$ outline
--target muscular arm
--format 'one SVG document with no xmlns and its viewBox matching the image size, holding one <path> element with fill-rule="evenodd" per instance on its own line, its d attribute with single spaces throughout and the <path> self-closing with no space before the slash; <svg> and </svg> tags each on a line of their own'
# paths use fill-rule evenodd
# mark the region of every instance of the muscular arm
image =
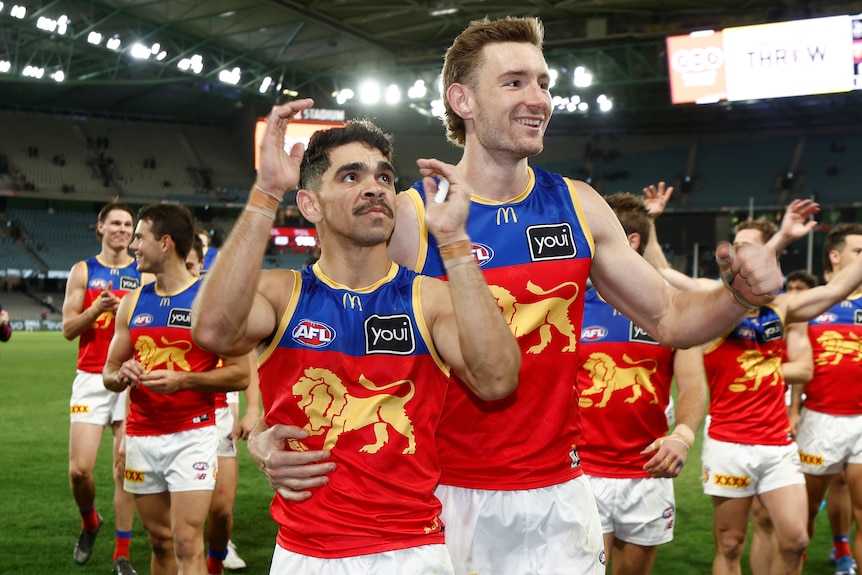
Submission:
<svg viewBox="0 0 862 575">
<path fill-rule="evenodd" d="M 791 432 L 794 436 L 797 431 L 801 408 L 801 397 L 803 389 L 813 376 L 813 354 L 808 332 L 808 327 L 806 323 L 795 323 L 787 326 L 785 338 L 787 361 L 783 362 L 781 367 L 786 382 L 790 387 L 790 404 L 788 408 L 788 417 L 790 421 Z"/>
<path fill-rule="evenodd" d="M 73 340 L 89 329 L 102 312 L 96 302 L 85 310 L 84 306 L 86 291 L 86 262 L 78 262 L 72 268 L 67 282 L 62 311 L 62 328 L 63 336 L 68 340 Z"/>
<path fill-rule="evenodd" d="M 259 375 L 257 365 L 256 354 L 253 352 L 249 354 L 250 368 L 248 386 L 244 391 L 246 402 L 246 407 L 244 415 L 236 422 L 235 429 L 235 436 L 241 439 L 248 439 L 251 432 L 260 418 L 261 403 Z"/>
<path fill-rule="evenodd" d="M 275 108 L 267 117 L 266 129 L 260 148 L 261 166 L 256 181 L 249 194 L 249 203 L 239 217 L 228 240 L 221 249 L 213 267 L 209 271 L 192 310 L 192 331 L 196 342 L 204 348 L 220 354 L 238 356 L 252 351 L 257 343 L 272 333 L 280 315 L 291 295 L 292 272 L 281 270 L 261 272 L 262 264 L 277 206 L 284 194 L 294 189 L 299 181 L 299 167 L 303 153 L 302 144 L 294 145 L 289 155 L 284 152 L 284 141 L 287 124 L 295 113 L 311 106 L 312 100 L 296 100 Z M 273 209 L 261 208 L 261 204 L 269 205 L 275 202 Z M 257 286 L 249 290 L 248 285 Z"/>
<path fill-rule="evenodd" d="M 575 182 L 596 247 L 591 277 L 598 290 L 608 302 L 663 344 L 683 348 L 702 343 L 720 335 L 735 323 L 746 311 L 722 285 L 706 291 L 681 291 L 673 287 L 651 266 L 630 248 L 620 224 L 606 202 L 590 187 L 582 182 Z M 774 292 L 781 288 L 781 276 L 774 253 L 757 246 L 744 246 L 736 254 L 731 264 L 731 270 L 734 274 L 733 286 L 752 304 L 759 305 L 772 301 Z M 725 256 L 730 246 L 719 246 L 720 255 Z"/>
<path fill-rule="evenodd" d="M 786 320 L 788 324 L 798 322 L 807 322 L 844 299 L 862 284 L 862 257 L 857 257 L 851 264 L 832 276 L 827 284 L 817 286 L 801 292 L 789 297 L 786 314 Z"/>
<path fill-rule="evenodd" d="M 131 311 L 132 298 L 124 298 L 120 303 L 117 313 L 118 320 L 115 324 L 114 333 L 108 350 L 107 359 L 103 369 L 103 383 L 106 388 L 115 392 L 121 392 L 127 388 L 127 382 L 136 383 L 144 373 L 144 367 L 134 359 L 134 353 L 128 324 L 125 320 Z"/>
<path fill-rule="evenodd" d="M 435 344 L 441 356 L 462 380 L 480 397 L 487 400 L 499 399 L 512 393 L 517 385 L 521 356 L 517 342 L 509 329 L 476 261 L 465 226 L 470 207 L 471 191 L 463 182 L 455 166 L 431 159 L 420 159 L 418 163 L 424 176 L 423 183 L 426 199 L 425 222 L 440 246 L 448 281 L 443 282 L 434 278 L 422 278 L 420 288 L 422 306 Z M 429 173 L 442 173 L 450 183 L 448 198 L 444 203 L 434 202 L 437 186 Z"/>
<path fill-rule="evenodd" d="M 155 393 L 171 393 L 182 390 L 188 390 L 208 392 L 222 392 L 246 389 L 250 365 L 246 355 L 237 357 L 222 357 L 222 366 L 206 371 L 194 371 L 154 370 L 141 376 L 138 384 L 145 386 Z"/>
<path fill-rule="evenodd" d="M 687 456 L 694 439 L 694 433 L 701 425 L 705 413 L 707 384 L 704 371 L 702 350 L 699 346 L 685 350 L 677 350 L 674 355 L 674 377 L 678 391 L 676 406 L 676 426 L 670 437 L 660 438 L 651 446 L 658 451 L 644 466 L 645 470 L 659 477 L 676 477 L 687 460 Z M 652 451 L 648 448 L 644 451 L 648 454 Z"/>
</svg>

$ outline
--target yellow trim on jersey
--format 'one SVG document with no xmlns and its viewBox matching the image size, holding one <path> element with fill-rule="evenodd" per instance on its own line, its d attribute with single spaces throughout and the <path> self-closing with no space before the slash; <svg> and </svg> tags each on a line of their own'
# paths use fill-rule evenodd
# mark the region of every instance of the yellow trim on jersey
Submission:
<svg viewBox="0 0 862 575">
<path fill-rule="evenodd" d="M 382 285 L 392 280 L 397 273 L 398 267 L 394 262 L 390 262 L 390 268 L 385 276 L 369 286 L 357 289 L 352 288 L 336 282 L 327 276 L 321 269 L 317 262 L 312 267 L 312 271 L 318 279 L 330 288 L 350 291 L 356 293 L 371 293 Z"/>
<path fill-rule="evenodd" d="M 513 198 L 502 201 L 489 199 L 474 193 L 470 199 L 475 203 L 484 205 L 495 206 L 506 205 L 522 201 L 531 194 L 535 186 L 535 174 L 532 168 L 528 166 L 528 172 L 529 178 L 525 188 L 520 194 Z"/>
<path fill-rule="evenodd" d="M 107 268 L 112 269 L 123 269 L 130 266 L 135 260 L 135 258 L 130 257 L 126 264 L 117 266 L 111 265 L 107 263 L 102 259 L 100 255 L 96 255 L 95 258 L 100 264 Z"/>
<path fill-rule="evenodd" d="M 572 181 L 567 177 L 563 177 L 564 180 L 569 190 L 572 202 L 578 218 L 584 236 L 590 247 L 591 255 L 591 259 L 595 254 L 595 244 L 583 210 L 583 207 L 580 201 L 578 193 Z"/>
<path fill-rule="evenodd" d="M 419 275 L 414 278 L 412 287 L 413 299 L 413 313 L 417 323 L 417 327 L 432 357 L 437 365 L 448 378 L 450 374 L 450 368 L 442 359 L 438 353 L 429 328 L 426 323 L 421 303 L 421 294 L 420 290 L 421 280 L 425 279 L 433 281 L 434 278 L 429 278 Z"/>
<path fill-rule="evenodd" d="M 168 293 L 161 293 L 155 285 L 153 292 L 160 297 L 169 297 L 174 296 L 183 292 L 195 283 L 201 280 L 200 278 L 192 277 L 190 281 L 182 287 L 174 292 Z"/>
<path fill-rule="evenodd" d="M 410 188 L 404 192 L 414 205 L 416 212 L 418 224 L 418 239 L 417 260 L 411 264 L 412 271 L 420 272 L 426 260 L 428 252 L 428 231 L 425 222 L 425 205 L 421 195 L 415 188 Z"/>
<path fill-rule="evenodd" d="M 257 360 L 258 367 L 260 367 L 278 346 L 289 324 L 296 307 L 301 291 L 301 272 L 294 270 L 287 270 L 293 273 L 293 287 L 289 301 L 277 327 L 274 337 L 267 347 L 258 355 Z"/>
<path fill-rule="evenodd" d="M 127 293 L 124 297 L 132 297 L 132 302 L 129 308 L 129 316 L 123 322 L 131 328 L 131 321 L 138 302 L 138 300 L 142 292 L 143 286 L 140 286 L 130 293 Z M 117 321 L 121 321 L 121 318 L 117 318 Z"/>
</svg>

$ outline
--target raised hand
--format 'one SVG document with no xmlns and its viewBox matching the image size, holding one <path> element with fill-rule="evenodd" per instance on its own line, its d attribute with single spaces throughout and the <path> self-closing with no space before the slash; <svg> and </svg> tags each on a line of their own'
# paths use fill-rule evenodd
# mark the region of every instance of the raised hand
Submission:
<svg viewBox="0 0 862 575">
<path fill-rule="evenodd" d="M 443 245 L 468 238 L 466 231 L 466 222 L 469 214 L 472 191 L 465 183 L 456 166 L 434 159 L 418 159 L 417 164 L 423 177 L 423 185 L 426 203 L 425 222 L 428 229 L 435 237 L 439 245 Z M 433 176 L 445 177 L 449 184 L 448 194 L 445 200 L 438 203 L 435 199 L 438 189 L 438 185 Z"/>
<path fill-rule="evenodd" d="M 666 206 L 671 197 L 674 190 L 673 186 L 666 186 L 665 181 L 660 181 L 657 185 L 653 185 L 643 188 L 644 203 L 649 213 L 650 217 L 654 219 L 660 216 L 663 212 Z"/>
<path fill-rule="evenodd" d="M 280 200 L 286 193 L 295 189 L 299 182 L 300 166 L 304 151 L 303 144 L 295 143 L 292 147 L 289 154 L 284 150 L 286 129 L 293 116 L 298 112 L 313 107 L 313 99 L 301 99 L 278 106 L 273 107 L 266 119 L 266 127 L 260 147 L 260 163 L 255 185 L 263 191 Z"/>
</svg>

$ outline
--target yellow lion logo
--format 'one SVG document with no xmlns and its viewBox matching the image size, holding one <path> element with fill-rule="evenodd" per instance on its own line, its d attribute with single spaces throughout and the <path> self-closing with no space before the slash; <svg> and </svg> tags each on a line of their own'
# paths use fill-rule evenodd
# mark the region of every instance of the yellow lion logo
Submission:
<svg viewBox="0 0 862 575">
<path fill-rule="evenodd" d="M 644 389 L 652 395 L 651 404 L 658 404 L 657 391 L 649 378 L 657 371 L 657 361 L 653 359 L 646 359 L 639 361 L 632 360 L 626 353 L 622 357 L 629 365 L 620 368 L 608 354 L 601 352 L 592 352 L 581 368 L 588 371 L 594 385 L 582 392 L 579 401 L 580 407 L 586 408 L 594 405 L 594 401 L 584 396 L 602 394 L 601 401 L 594 407 L 605 407 L 614 393 L 631 387 L 632 395 L 624 402 L 632 403 L 638 400 L 642 395 Z M 652 364 L 651 369 L 640 364 Z"/>
<path fill-rule="evenodd" d="M 111 328 L 115 314 L 110 311 L 103 311 L 97 318 L 93 323 L 92 326 L 93 329 L 107 329 Z"/>
<path fill-rule="evenodd" d="M 191 342 L 185 341 L 170 342 L 163 336 L 160 341 L 164 346 L 160 348 L 150 336 L 140 336 L 134 344 L 140 361 L 147 373 L 157 366 L 165 364 L 168 370 L 175 371 L 177 366 L 183 371 L 191 371 L 191 367 L 185 357 L 192 348 Z"/>
<path fill-rule="evenodd" d="M 765 379 L 771 379 L 770 386 L 777 385 L 782 381 L 780 377 L 782 359 L 780 355 L 767 357 L 757 350 L 746 350 L 737 357 L 737 361 L 744 372 L 743 376 L 738 377 L 728 386 L 729 390 L 734 392 L 751 391 L 757 391 Z M 747 384 L 753 380 L 755 384 L 749 388 Z"/>
<path fill-rule="evenodd" d="M 322 368 L 308 368 L 301 379 L 293 385 L 293 394 L 301 398 L 298 405 L 308 416 L 309 422 L 304 428 L 312 435 L 326 434 L 322 449 L 329 450 L 336 445 L 338 438 L 342 433 L 372 426 L 376 441 L 361 448 L 362 453 L 376 453 L 389 441 L 389 427 L 407 439 L 408 443 L 402 454 L 414 454 L 416 446 L 413 424 L 404 407 L 413 397 L 415 389 L 412 380 L 400 380 L 379 387 L 362 375 L 358 381 L 365 389 L 375 393 L 370 397 L 358 397 L 350 395 L 345 385 L 333 372 Z M 295 451 L 304 451 L 308 448 L 299 441 L 290 440 L 289 445 Z M 385 390 L 407 386 L 408 392 L 402 397 Z"/>
<path fill-rule="evenodd" d="M 839 332 L 832 330 L 826 330 L 817 338 L 817 342 L 823 347 L 824 351 L 820 354 L 816 360 L 817 365 L 836 365 L 840 363 L 845 356 L 855 356 L 851 361 L 858 362 L 862 361 L 862 342 L 859 337 L 854 333 L 848 334 L 851 339 L 845 339 Z"/>
<path fill-rule="evenodd" d="M 557 297 L 550 297 L 533 303 L 519 303 L 507 289 L 493 285 L 489 286 L 494 297 L 501 308 L 506 321 L 516 338 L 532 332 L 538 328 L 540 332 L 540 343 L 529 348 L 526 353 L 539 354 L 552 340 L 552 327 L 569 340 L 562 352 L 575 352 L 577 345 L 577 334 L 573 324 L 568 315 L 569 307 L 579 294 L 579 285 L 574 282 L 565 282 L 546 291 L 528 281 L 526 290 L 535 295 L 548 295 L 566 287 L 574 287 L 574 294 L 568 299 Z"/>
</svg>

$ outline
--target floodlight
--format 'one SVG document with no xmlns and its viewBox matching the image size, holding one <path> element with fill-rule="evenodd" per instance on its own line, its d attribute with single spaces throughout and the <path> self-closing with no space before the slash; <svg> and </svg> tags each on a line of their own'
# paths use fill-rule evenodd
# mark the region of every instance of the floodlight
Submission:
<svg viewBox="0 0 862 575">
<path fill-rule="evenodd" d="M 87 37 L 87 42 L 94 45 L 99 45 L 102 40 L 102 35 L 95 31 L 90 31 Z"/>
<path fill-rule="evenodd" d="M 359 85 L 359 97 L 361 102 L 367 104 L 375 104 L 380 100 L 381 94 L 381 90 L 379 85 L 376 81 L 368 80 Z"/>
</svg>

